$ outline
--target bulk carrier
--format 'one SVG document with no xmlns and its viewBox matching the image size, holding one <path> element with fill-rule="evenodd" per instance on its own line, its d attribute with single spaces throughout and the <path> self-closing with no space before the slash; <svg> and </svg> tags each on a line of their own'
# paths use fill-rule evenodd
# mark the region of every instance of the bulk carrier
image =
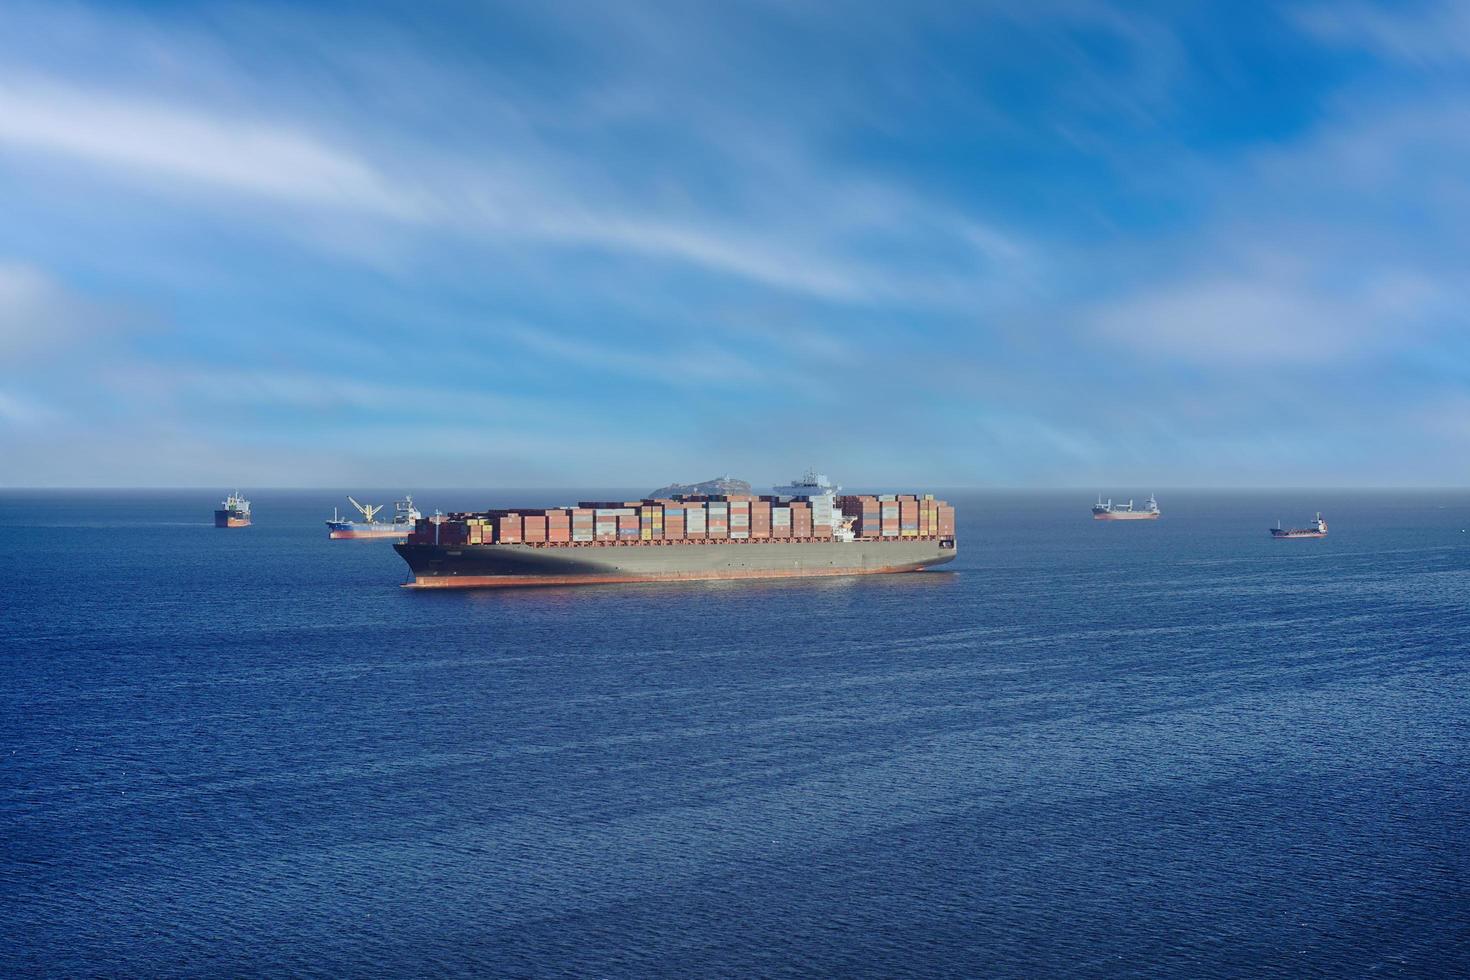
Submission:
<svg viewBox="0 0 1470 980">
<path fill-rule="evenodd" d="M 634 501 L 594 501 L 563 508 L 494 510 L 418 520 L 407 541 L 393 545 L 412 571 L 411 588 L 459 588 L 835 576 L 917 571 L 954 560 L 957 552 L 954 507 L 929 495 L 841 496 L 825 477 L 809 474 L 769 497 L 743 494 L 652 497 Z"/>
<path fill-rule="evenodd" d="M 1283 528 L 1279 519 L 1277 526 L 1269 529 L 1272 538 L 1325 538 L 1328 533 L 1327 523 L 1319 512 L 1311 525 L 1304 528 Z"/>
<path fill-rule="evenodd" d="M 245 527 L 251 524 L 251 504 L 236 491 L 228 495 L 219 508 L 214 511 L 214 527 L 219 528 L 232 528 Z"/>
<path fill-rule="evenodd" d="M 1154 495 L 1150 495 L 1143 510 L 1135 510 L 1131 499 L 1125 504 L 1114 504 L 1110 498 L 1105 504 L 1099 494 L 1097 504 L 1091 509 L 1094 520 L 1108 521 L 1155 520 L 1162 515 Z"/>
<path fill-rule="evenodd" d="M 394 515 L 392 521 L 379 521 L 375 518 L 383 509 L 383 505 L 363 505 L 349 495 L 348 500 L 363 516 L 363 521 L 354 521 L 340 516 L 334 507 L 334 517 L 326 522 L 330 539 L 362 539 L 407 538 L 422 515 L 414 506 L 411 495 L 406 495 L 404 499 L 394 503 Z"/>
</svg>

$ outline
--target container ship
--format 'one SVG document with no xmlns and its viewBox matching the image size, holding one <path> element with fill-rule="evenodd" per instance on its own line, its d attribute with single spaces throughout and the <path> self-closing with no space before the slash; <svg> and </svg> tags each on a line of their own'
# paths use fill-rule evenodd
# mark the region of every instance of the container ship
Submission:
<svg viewBox="0 0 1470 980">
<path fill-rule="evenodd" d="M 214 512 L 214 526 L 218 528 L 232 528 L 245 527 L 251 524 L 250 502 L 242 497 L 236 490 L 222 502 L 221 507 Z"/>
<path fill-rule="evenodd" d="M 394 515 L 391 521 L 379 521 L 375 519 L 383 509 L 382 505 L 363 505 L 350 496 L 347 498 L 363 517 L 363 521 L 354 521 L 340 516 L 334 507 L 334 517 L 326 522 L 330 539 L 364 539 L 405 538 L 413 531 L 415 524 L 422 516 L 414 506 L 411 495 L 405 495 L 405 499 L 394 502 Z"/>
<path fill-rule="evenodd" d="M 411 588 L 459 588 L 838 576 L 917 571 L 952 561 L 956 557 L 955 508 L 927 494 L 841 495 L 825 480 L 810 476 L 778 489 L 795 493 L 658 496 L 634 501 L 584 501 L 573 507 L 545 509 L 501 509 L 418 520 L 407 541 L 393 545 L 412 571 Z"/>
<path fill-rule="evenodd" d="M 1319 512 L 1315 520 L 1310 526 L 1302 528 L 1283 528 L 1279 519 L 1277 527 L 1269 529 L 1272 538 L 1322 538 L 1327 536 L 1328 532 L 1327 524 Z"/>
<path fill-rule="evenodd" d="M 1143 509 L 1135 510 L 1131 498 L 1127 504 L 1114 504 L 1110 498 L 1106 503 L 1099 494 L 1098 502 L 1092 509 L 1093 519 L 1103 521 L 1156 520 L 1162 515 L 1153 494 L 1149 497 Z"/>
</svg>

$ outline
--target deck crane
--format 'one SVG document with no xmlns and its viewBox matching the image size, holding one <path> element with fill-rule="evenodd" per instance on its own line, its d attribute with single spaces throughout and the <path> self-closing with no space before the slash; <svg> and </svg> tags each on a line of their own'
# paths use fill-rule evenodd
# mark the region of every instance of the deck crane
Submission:
<svg viewBox="0 0 1470 980">
<path fill-rule="evenodd" d="M 374 522 L 375 516 L 383 509 L 383 505 L 363 505 L 349 495 L 347 500 L 363 515 L 365 522 L 370 524 Z"/>
</svg>

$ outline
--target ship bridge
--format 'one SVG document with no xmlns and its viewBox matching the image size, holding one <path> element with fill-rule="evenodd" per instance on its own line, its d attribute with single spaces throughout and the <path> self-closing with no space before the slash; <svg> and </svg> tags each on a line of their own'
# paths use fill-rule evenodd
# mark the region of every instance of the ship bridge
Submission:
<svg viewBox="0 0 1470 980">
<path fill-rule="evenodd" d="M 803 497 L 834 496 L 841 491 L 841 487 L 833 485 L 825 474 L 816 473 L 814 469 L 810 469 L 799 478 L 786 485 L 776 486 L 772 488 L 776 494 L 789 497 Z"/>
<path fill-rule="evenodd" d="M 832 528 L 834 537 L 840 541 L 853 541 L 854 537 L 851 519 L 845 519 L 836 506 L 835 498 L 842 488 L 831 483 L 827 475 L 818 473 L 812 468 L 789 484 L 772 487 L 777 496 L 806 499 L 811 505 L 813 525 L 826 525 Z"/>
</svg>

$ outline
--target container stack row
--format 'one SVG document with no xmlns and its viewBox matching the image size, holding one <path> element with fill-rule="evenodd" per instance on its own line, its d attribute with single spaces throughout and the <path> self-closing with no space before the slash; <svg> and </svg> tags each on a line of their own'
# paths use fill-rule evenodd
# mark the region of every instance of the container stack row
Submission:
<svg viewBox="0 0 1470 980">
<path fill-rule="evenodd" d="M 771 496 L 730 495 L 718 497 L 652 498 L 636 501 L 588 501 L 574 507 L 537 510 L 498 510 L 419 519 L 408 543 L 457 546 L 500 543 L 555 544 L 630 544 L 655 541 L 832 539 L 834 505 L 829 497 L 787 501 Z M 865 539 L 953 536 L 955 509 L 929 495 L 841 496 L 835 504 L 844 520 L 849 519 L 856 536 Z"/>
<path fill-rule="evenodd" d="M 844 518 L 851 518 L 854 532 L 859 539 L 954 537 L 954 507 L 932 495 L 888 494 L 884 495 L 853 495 L 840 497 L 837 501 Z"/>
</svg>

